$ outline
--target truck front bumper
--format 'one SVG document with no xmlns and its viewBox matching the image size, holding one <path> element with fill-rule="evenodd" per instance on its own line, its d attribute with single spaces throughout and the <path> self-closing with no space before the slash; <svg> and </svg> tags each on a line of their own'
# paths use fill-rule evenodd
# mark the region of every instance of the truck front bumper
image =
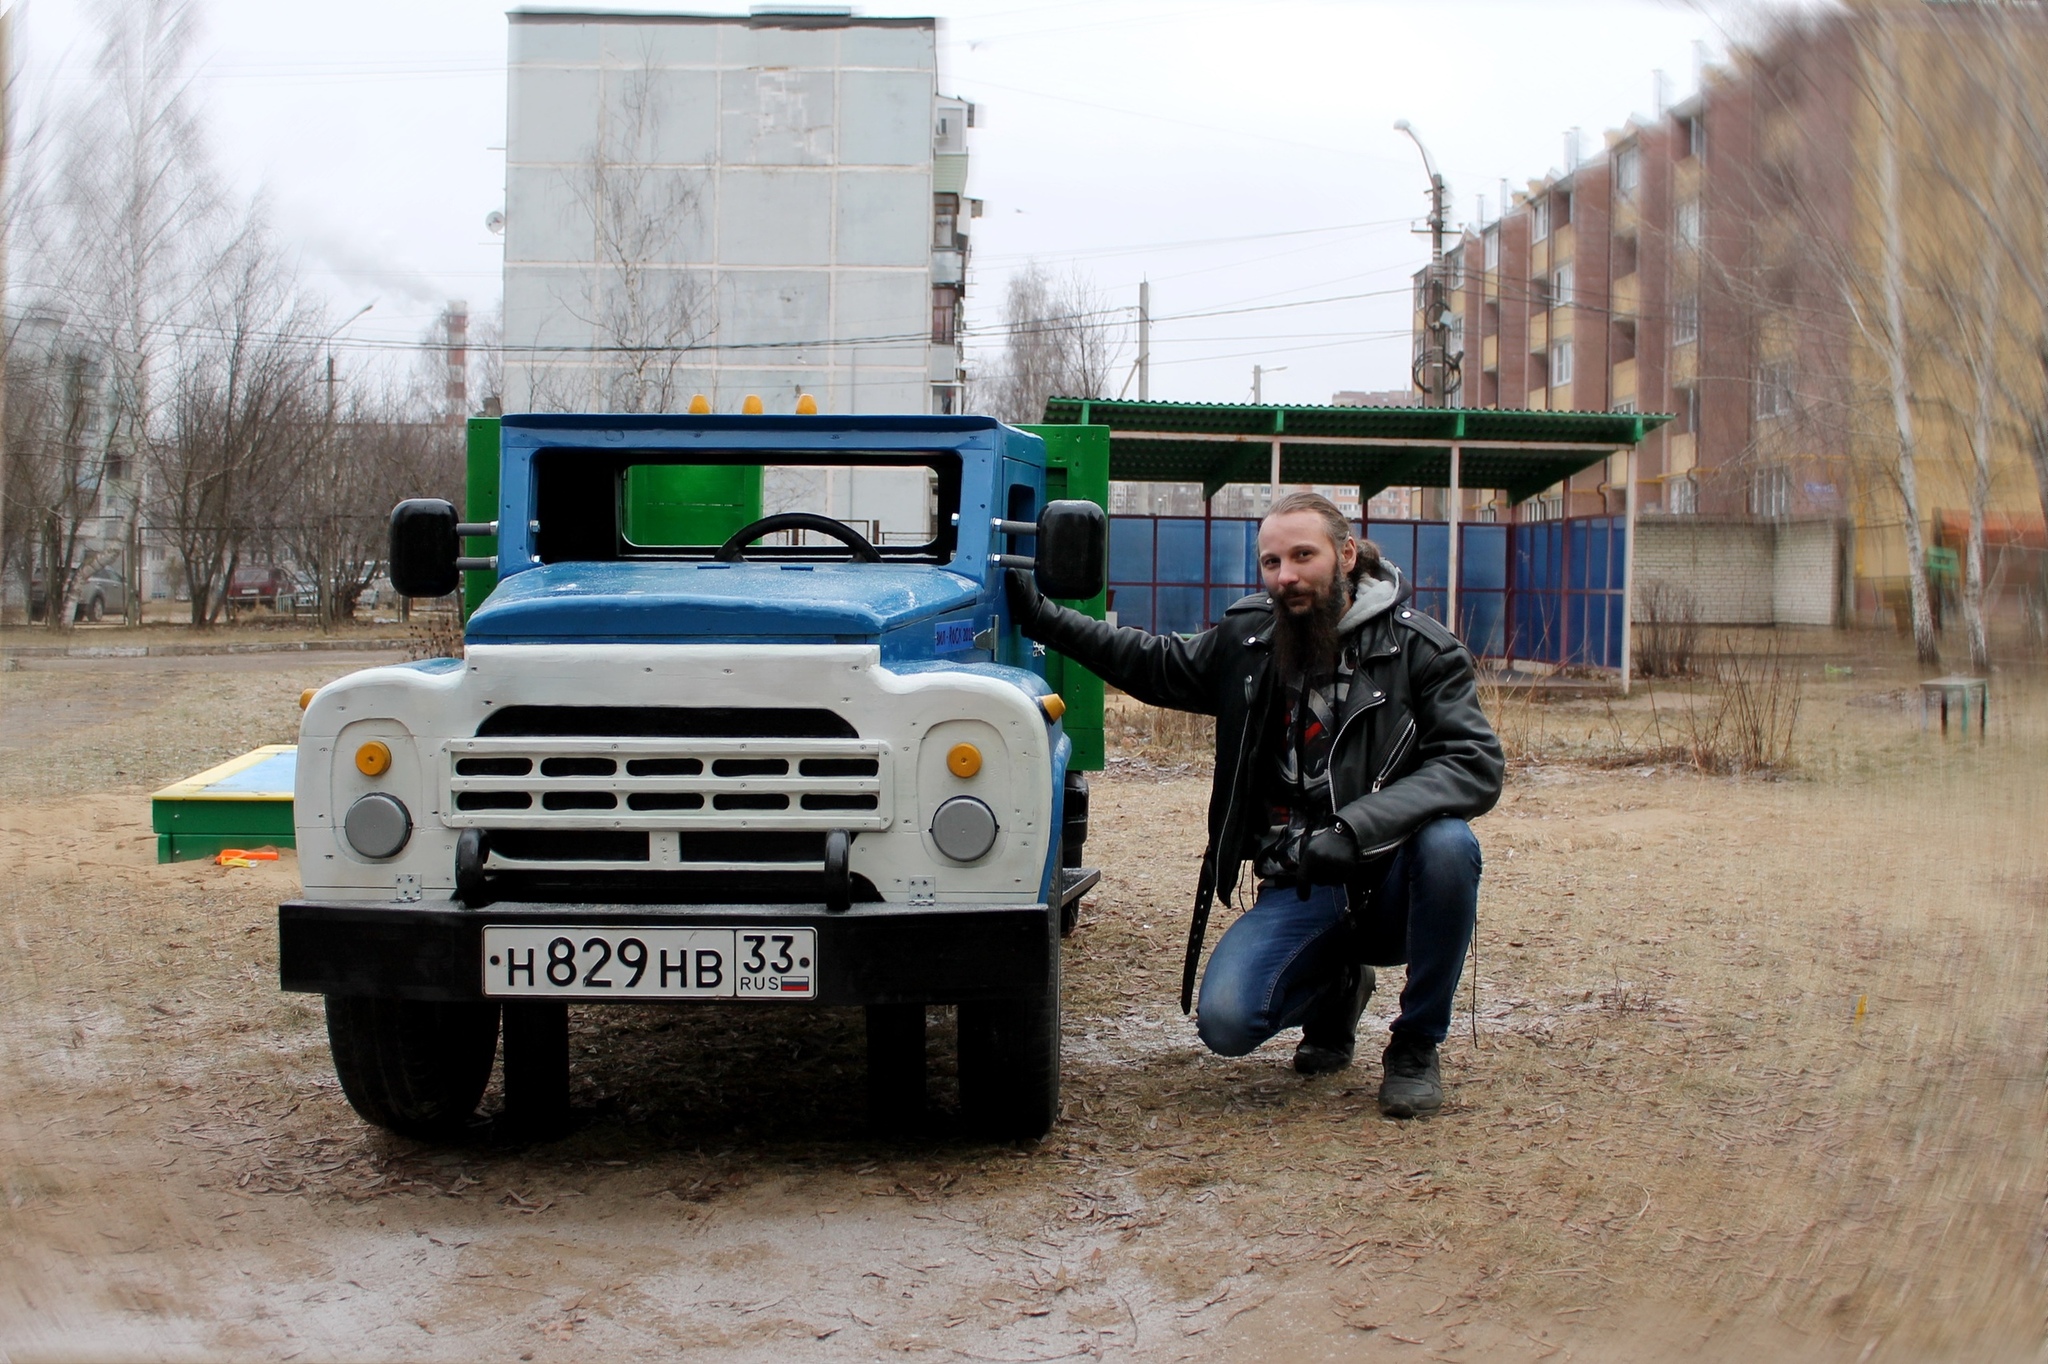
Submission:
<svg viewBox="0 0 2048 1364">
<path fill-rule="evenodd" d="M 498 902 L 478 911 L 454 904 L 297 900 L 279 906 L 280 985 L 286 991 L 371 995 L 442 1001 L 483 999 L 482 941 L 485 925 L 810 928 L 817 932 L 819 961 L 816 1003 L 835 1005 L 962 1002 L 1028 996 L 1043 990 L 1057 946 L 1057 908 L 1041 904 L 1023 906 L 858 904 L 843 912 L 827 912 L 822 905 L 665 905 Z"/>
</svg>

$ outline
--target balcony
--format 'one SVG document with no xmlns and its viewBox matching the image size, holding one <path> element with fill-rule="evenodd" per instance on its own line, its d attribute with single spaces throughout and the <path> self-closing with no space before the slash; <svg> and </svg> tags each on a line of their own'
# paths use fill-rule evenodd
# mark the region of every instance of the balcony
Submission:
<svg viewBox="0 0 2048 1364">
<path fill-rule="evenodd" d="M 1548 389 L 1539 388 L 1530 390 L 1527 394 L 1525 406 L 1528 410 L 1537 411 L 1547 411 L 1550 407 L 1550 395 Z"/>
<path fill-rule="evenodd" d="M 1567 305 L 1552 308 L 1549 321 L 1550 341 L 1569 340 L 1574 334 L 1575 310 Z"/>
<path fill-rule="evenodd" d="M 1611 369 L 1610 385 L 1611 405 L 1634 400 L 1637 395 L 1637 385 L 1636 362 L 1632 359 L 1615 363 Z"/>
<path fill-rule="evenodd" d="M 1696 448 L 1694 435 L 1688 433 L 1670 436 L 1667 447 L 1666 473 L 1670 476 L 1678 476 L 1691 472 L 1696 466 Z"/>
<path fill-rule="evenodd" d="M 1697 344 L 1690 342 L 1672 347 L 1669 381 L 1674 387 L 1691 387 L 1696 380 L 1699 372 L 1698 349 Z"/>
<path fill-rule="evenodd" d="M 959 250 L 937 249 L 932 253 L 932 284 L 937 285 L 958 285 L 964 281 L 965 253 Z"/>
<path fill-rule="evenodd" d="M 1499 337 L 1495 335 L 1483 338 L 1481 348 L 1481 370 L 1487 373 L 1497 373 L 1499 366 Z"/>
<path fill-rule="evenodd" d="M 1548 313 L 1536 312 L 1529 319 L 1527 349 L 1532 354 L 1540 354 L 1549 350 Z"/>
<path fill-rule="evenodd" d="M 1640 303 L 1640 278 L 1635 272 L 1615 279 L 1611 282 L 1609 304 L 1611 314 L 1617 318 L 1631 318 L 1639 315 Z"/>
</svg>

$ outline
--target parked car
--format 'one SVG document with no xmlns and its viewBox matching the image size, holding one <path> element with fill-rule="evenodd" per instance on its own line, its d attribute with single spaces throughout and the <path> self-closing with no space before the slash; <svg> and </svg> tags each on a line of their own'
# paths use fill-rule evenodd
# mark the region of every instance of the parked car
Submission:
<svg viewBox="0 0 2048 1364">
<path fill-rule="evenodd" d="M 289 569 L 272 565 L 243 565 L 236 568 L 230 578 L 225 594 L 226 603 L 231 608 L 263 607 L 274 610 L 282 606 L 290 607 L 300 585 Z"/>
<path fill-rule="evenodd" d="M 99 622 L 109 613 L 120 615 L 127 611 L 129 589 L 118 564 L 104 564 L 94 569 L 79 585 L 74 620 Z M 36 575 L 31 581 L 30 604 L 31 619 L 44 618 L 48 606 L 46 579 Z"/>
</svg>

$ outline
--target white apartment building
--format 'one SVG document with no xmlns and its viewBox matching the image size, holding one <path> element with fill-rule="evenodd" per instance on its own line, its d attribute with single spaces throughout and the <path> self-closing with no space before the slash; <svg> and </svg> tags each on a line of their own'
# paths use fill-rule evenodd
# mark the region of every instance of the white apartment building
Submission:
<svg viewBox="0 0 2048 1364">
<path fill-rule="evenodd" d="M 504 295 L 506 410 L 680 410 L 699 392 L 720 412 L 738 411 L 746 395 L 760 395 L 768 412 L 790 412 L 802 392 L 831 414 L 955 411 L 962 380 L 957 332 L 968 247 L 963 225 L 979 208 L 964 196 L 971 104 L 939 95 L 935 18 L 858 18 L 847 7 L 759 6 L 747 16 L 516 10 L 510 16 Z"/>
</svg>

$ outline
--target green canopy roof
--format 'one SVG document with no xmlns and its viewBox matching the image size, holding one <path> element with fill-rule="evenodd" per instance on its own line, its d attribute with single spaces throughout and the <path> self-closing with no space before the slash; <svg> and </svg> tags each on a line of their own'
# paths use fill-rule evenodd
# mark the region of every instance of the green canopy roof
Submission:
<svg viewBox="0 0 2048 1364">
<path fill-rule="evenodd" d="M 1282 483 L 1356 484 L 1364 499 L 1389 486 L 1449 487 L 1452 445 L 1459 447 L 1461 486 L 1504 490 L 1515 501 L 1526 499 L 1633 444 L 1672 417 L 1639 413 L 1153 402 L 1054 397 L 1047 402 L 1045 424 L 1090 424 L 1110 427 L 1110 475 L 1113 479 L 1196 483 L 1210 496 L 1228 482 L 1267 483 L 1274 441 L 1280 444 Z"/>
</svg>

